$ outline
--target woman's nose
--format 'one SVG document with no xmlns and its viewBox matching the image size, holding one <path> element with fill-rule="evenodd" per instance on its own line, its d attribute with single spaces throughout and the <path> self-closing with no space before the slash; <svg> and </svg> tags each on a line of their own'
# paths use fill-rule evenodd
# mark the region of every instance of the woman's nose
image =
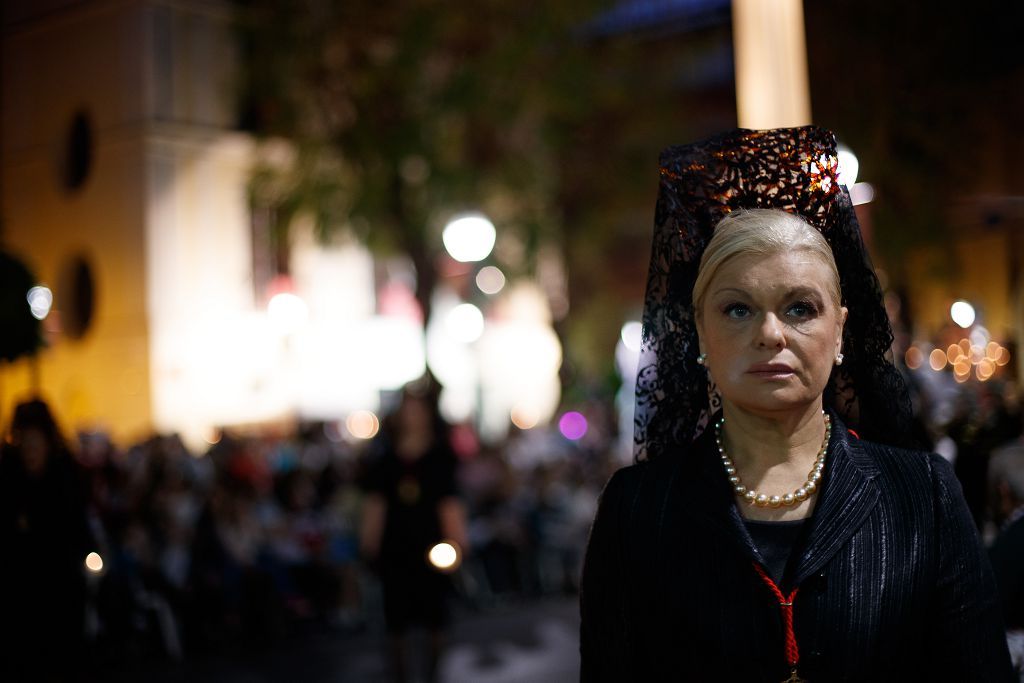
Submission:
<svg viewBox="0 0 1024 683">
<path fill-rule="evenodd" d="M 765 315 L 758 329 L 758 337 L 757 341 L 759 346 L 782 348 L 785 346 L 785 339 L 782 322 L 774 314 L 768 311 Z"/>
</svg>

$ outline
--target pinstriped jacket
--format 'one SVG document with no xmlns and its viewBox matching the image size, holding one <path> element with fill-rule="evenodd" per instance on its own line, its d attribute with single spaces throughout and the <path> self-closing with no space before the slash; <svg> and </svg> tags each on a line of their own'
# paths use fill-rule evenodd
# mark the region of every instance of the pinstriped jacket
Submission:
<svg viewBox="0 0 1024 683">
<path fill-rule="evenodd" d="M 823 484 L 814 512 L 791 556 L 785 583 L 800 588 L 793 607 L 794 627 L 800 653 L 799 674 L 810 681 L 1013 681 L 993 577 L 951 467 L 939 456 L 860 441 L 834 416 Z M 744 525 L 710 435 L 707 431 L 686 454 L 626 467 L 615 474 L 605 488 L 589 541 L 581 585 L 581 681 L 670 681 L 707 680 L 782 681 L 788 677 L 782 616 L 778 603 L 752 566 L 762 560 Z"/>
</svg>

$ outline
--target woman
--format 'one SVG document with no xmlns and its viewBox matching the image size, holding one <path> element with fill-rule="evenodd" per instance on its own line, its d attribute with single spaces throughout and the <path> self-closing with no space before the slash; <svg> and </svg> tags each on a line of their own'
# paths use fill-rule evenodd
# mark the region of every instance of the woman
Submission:
<svg viewBox="0 0 1024 683">
<path fill-rule="evenodd" d="M 989 681 L 1012 680 L 992 577 L 952 470 L 940 457 L 903 448 L 910 406 L 898 374 L 884 356 L 892 340 L 878 282 L 866 257 L 848 195 L 838 184 L 834 136 L 819 128 L 769 131 L 738 131 L 664 153 L 637 394 L 638 464 L 617 472 L 605 489 L 590 537 L 581 590 L 582 680 L 637 681 L 686 680 L 796 681 L 923 680 Z"/>
<path fill-rule="evenodd" d="M 386 423 L 374 445 L 375 450 L 366 477 L 367 494 L 362 512 L 360 544 L 363 555 L 378 572 L 381 580 L 386 625 L 389 635 L 394 681 L 410 680 L 408 632 L 412 625 L 423 625 L 430 632 L 426 680 L 436 681 L 448 617 L 445 601 L 449 586 L 448 577 L 428 561 L 429 550 L 437 543 L 447 541 L 460 548 L 467 548 L 464 510 L 456 489 L 456 458 L 449 444 L 447 430 L 432 395 L 405 388 L 396 411 Z"/>
</svg>

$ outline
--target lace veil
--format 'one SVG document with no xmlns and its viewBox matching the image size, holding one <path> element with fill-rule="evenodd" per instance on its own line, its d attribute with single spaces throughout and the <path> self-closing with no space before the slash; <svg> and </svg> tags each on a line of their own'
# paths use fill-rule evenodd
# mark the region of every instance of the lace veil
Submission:
<svg viewBox="0 0 1024 683">
<path fill-rule="evenodd" d="M 824 402 L 863 438 L 895 445 L 909 445 L 910 401 L 902 378 L 887 356 L 893 337 L 878 281 L 866 252 L 849 194 L 837 181 L 838 162 L 835 138 L 831 132 L 815 126 L 760 131 L 737 129 L 691 145 L 669 147 L 660 156 L 660 185 L 643 319 L 643 341 L 637 375 L 634 444 L 635 459 L 648 459 L 678 452 L 701 433 L 718 405 L 703 368 L 696 363 L 698 348 L 691 296 L 701 257 L 716 224 L 728 211 L 745 208 L 777 208 L 800 215 L 823 234 L 831 246 L 840 275 L 842 298 L 849 311 L 844 331 L 844 363 L 834 369 L 824 396 Z"/>
</svg>

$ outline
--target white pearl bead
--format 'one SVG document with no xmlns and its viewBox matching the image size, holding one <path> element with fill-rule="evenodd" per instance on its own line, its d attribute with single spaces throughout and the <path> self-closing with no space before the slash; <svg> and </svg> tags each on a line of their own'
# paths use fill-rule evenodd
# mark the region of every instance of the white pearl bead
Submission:
<svg viewBox="0 0 1024 683">
<path fill-rule="evenodd" d="M 794 504 L 795 498 L 794 494 L 790 493 L 785 493 L 782 497 L 781 501 L 784 506 L 790 506 Z"/>
<path fill-rule="evenodd" d="M 796 500 L 801 502 L 806 500 L 808 497 L 808 492 L 802 487 L 797 489 L 793 495 Z"/>
<path fill-rule="evenodd" d="M 728 475 L 735 475 L 736 473 L 736 469 L 733 465 L 729 465 L 725 468 Z"/>
<path fill-rule="evenodd" d="M 774 495 L 769 498 L 769 506 L 775 508 L 779 507 L 782 502 L 780 496 Z"/>
<path fill-rule="evenodd" d="M 736 476 L 730 476 L 728 479 L 731 484 L 736 485 L 740 483 L 740 478 Z"/>
<path fill-rule="evenodd" d="M 768 496 L 764 494 L 759 494 L 756 498 L 756 504 L 760 506 L 766 506 L 769 500 Z"/>
<path fill-rule="evenodd" d="M 744 485 L 737 483 L 734 488 L 734 492 L 738 495 L 744 496 L 747 492 L 747 488 Z"/>
<path fill-rule="evenodd" d="M 816 482 L 814 481 L 807 481 L 803 487 L 808 494 L 813 494 L 817 487 Z"/>
<path fill-rule="evenodd" d="M 749 503 L 754 503 L 757 496 L 756 492 L 753 490 L 747 490 L 744 495 L 744 499 Z"/>
</svg>

